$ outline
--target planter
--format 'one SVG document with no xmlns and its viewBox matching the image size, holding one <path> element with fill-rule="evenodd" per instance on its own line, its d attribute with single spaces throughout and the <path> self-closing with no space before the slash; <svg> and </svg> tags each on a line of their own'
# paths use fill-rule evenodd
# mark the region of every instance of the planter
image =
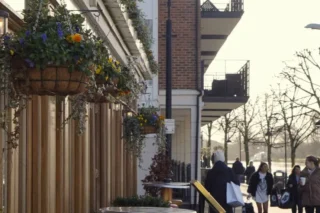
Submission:
<svg viewBox="0 0 320 213">
<path fill-rule="evenodd" d="M 16 90 L 23 94 L 30 95 L 48 95 L 52 96 L 57 95 L 61 96 L 74 95 L 87 91 L 86 86 L 89 80 L 87 76 L 82 72 L 77 71 L 69 72 L 68 67 L 49 66 L 43 70 L 38 70 L 34 68 L 23 68 L 13 71 L 13 80 Z"/>
<path fill-rule="evenodd" d="M 157 133 L 157 128 L 153 126 L 144 126 L 142 129 L 142 134 L 153 134 Z"/>
</svg>

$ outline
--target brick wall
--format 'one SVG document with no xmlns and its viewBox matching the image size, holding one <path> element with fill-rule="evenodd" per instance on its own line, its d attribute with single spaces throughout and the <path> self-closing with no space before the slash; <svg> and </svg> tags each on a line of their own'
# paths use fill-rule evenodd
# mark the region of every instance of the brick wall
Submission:
<svg viewBox="0 0 320 213">
<path fill-rule="evenodd" d="M 172 89 L 196 89 L 196 66 L 200 66 L 200 49 L 196 50 L 196 43 L 194 42 L 198 42 L 200 48 L 200 32 L 198 32 L 198 41 L 196 41 L 196 4 L 200 4 L 200 0 L 173 0 L 171 7 L 172 31 L 173 38 L 172 39 Z M 166 31 L 167 9 L 167 0 L 159 0 L 159 32 L 158 36 L 159 66 L 159 85 L 160 89 L 165 89 L 166 85 L 166 77 L 165 73 L 166 69 L 166 36 L 165 38 Z M 199 30 L 200 28 L 200 9 L 197 13 L 199 20 Z M 196 51 L 199 53 L 198 57 L 199 61 L 196 61 Z"/>
</svg>

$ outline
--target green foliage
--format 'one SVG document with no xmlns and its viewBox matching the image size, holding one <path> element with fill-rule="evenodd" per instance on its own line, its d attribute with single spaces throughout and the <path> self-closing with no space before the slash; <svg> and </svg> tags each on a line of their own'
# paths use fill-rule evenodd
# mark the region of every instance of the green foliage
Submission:
<svg viewBox="0 0 320 213">
<path fill-rule="evenodd" d="M 114 200 L 113 205 L 113 206 L 120 207 L 132 207 L 136 206 L 141 207 L 170 207 L 170 206 L 169 202 L 164 201 L 163 199 L 158 197 L 144 196 L 133 196 L 131 197 L 123 198 L 119 197 Z"/>
<path fill-rule="evenodd" d="M 157 74 L 158 72 L 158 66 L 157 62 L 156 62 L 153 54 L 151 48 L 153 41 L 152 35 L 150 33 L 148 28 L 145 23 L 145 15 L 142 11 L 142 10 L 138 8 L 137 3 L 137 2 L 141 2 L 144 0 L 136 0 L 138 1 L 132 0 L 120 0 L 122 4 L 126 6 L 129 17 L 132 20 L 133 26 L 136 30 L 138 39 L 140 40 L 143 45 L 146 54 L 148 59 L 150 68 L 152 73 Z"/>
<path fill-rule="evenodd" d="M 159 109 L 152 106 L 148 107 L 142 107 L 139 109 L 138 114 L 130 117 L 125 117 L 123 121 L 123 137 L 126 143 L 126 148 L 129 150 L 138 158 L 141 163 L 142 159 L 141 157 L 143 149 L 145 146 L 145 135 L 143 131 L 144 127 L 148 126 L 152 126 L 156 128 L 157 133 L 156 134 L 156 144 L 160 149 L 164 149 L 166 141 L 165 137 L 164 118 L 157 113 Z"/>
</svg>

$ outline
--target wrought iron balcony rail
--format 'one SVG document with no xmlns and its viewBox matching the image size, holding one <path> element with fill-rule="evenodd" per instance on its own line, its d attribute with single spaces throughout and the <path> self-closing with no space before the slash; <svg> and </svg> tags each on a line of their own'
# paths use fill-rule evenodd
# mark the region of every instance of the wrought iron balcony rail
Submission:
<svg viewBox="0 0 320 213">
<path fill-rule="evenodd" d="M 201 0 L 201 12 L 243 12 L 244 10 L 244 5 L 243 0 Z"/>
<path fill-rule="evenodd" d="M 234 73 L 220 72 L 209 73 L 204 75 L 203 78 L 204 95 L 214 97 L 249 97 L 249 78 L 250 62 L 246 60 L 246 62 L 238 71 Z"/>
</svg>

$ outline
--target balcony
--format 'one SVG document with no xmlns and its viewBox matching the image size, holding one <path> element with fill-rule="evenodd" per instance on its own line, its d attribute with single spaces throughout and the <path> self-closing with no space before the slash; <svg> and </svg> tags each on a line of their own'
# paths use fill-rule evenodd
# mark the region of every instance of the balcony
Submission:
<svg viewBox="0 0 320 213">
<path fill-rule="evenodd" d="M 217 72 L 212 73 L 208 73 L 203 76 L 204 94 L 203 98 L 204 106 L 202 110 L 202 125 L 204 125 L 215 120 L 246 103 L 249 98 L 249 79 L 250 61 L 215 61 L 213 65 Z M 203 70 L 204 68 L 204 61 L 203 63 Z"/>
<path fill-rule="evenodd" d="M 201 59 L 205 61 L 207 68 L 213 60 L 228 37 L 236 26 L 240 20 L 244 12 L 243 0 L 201 0 Z"/>
</svg>

